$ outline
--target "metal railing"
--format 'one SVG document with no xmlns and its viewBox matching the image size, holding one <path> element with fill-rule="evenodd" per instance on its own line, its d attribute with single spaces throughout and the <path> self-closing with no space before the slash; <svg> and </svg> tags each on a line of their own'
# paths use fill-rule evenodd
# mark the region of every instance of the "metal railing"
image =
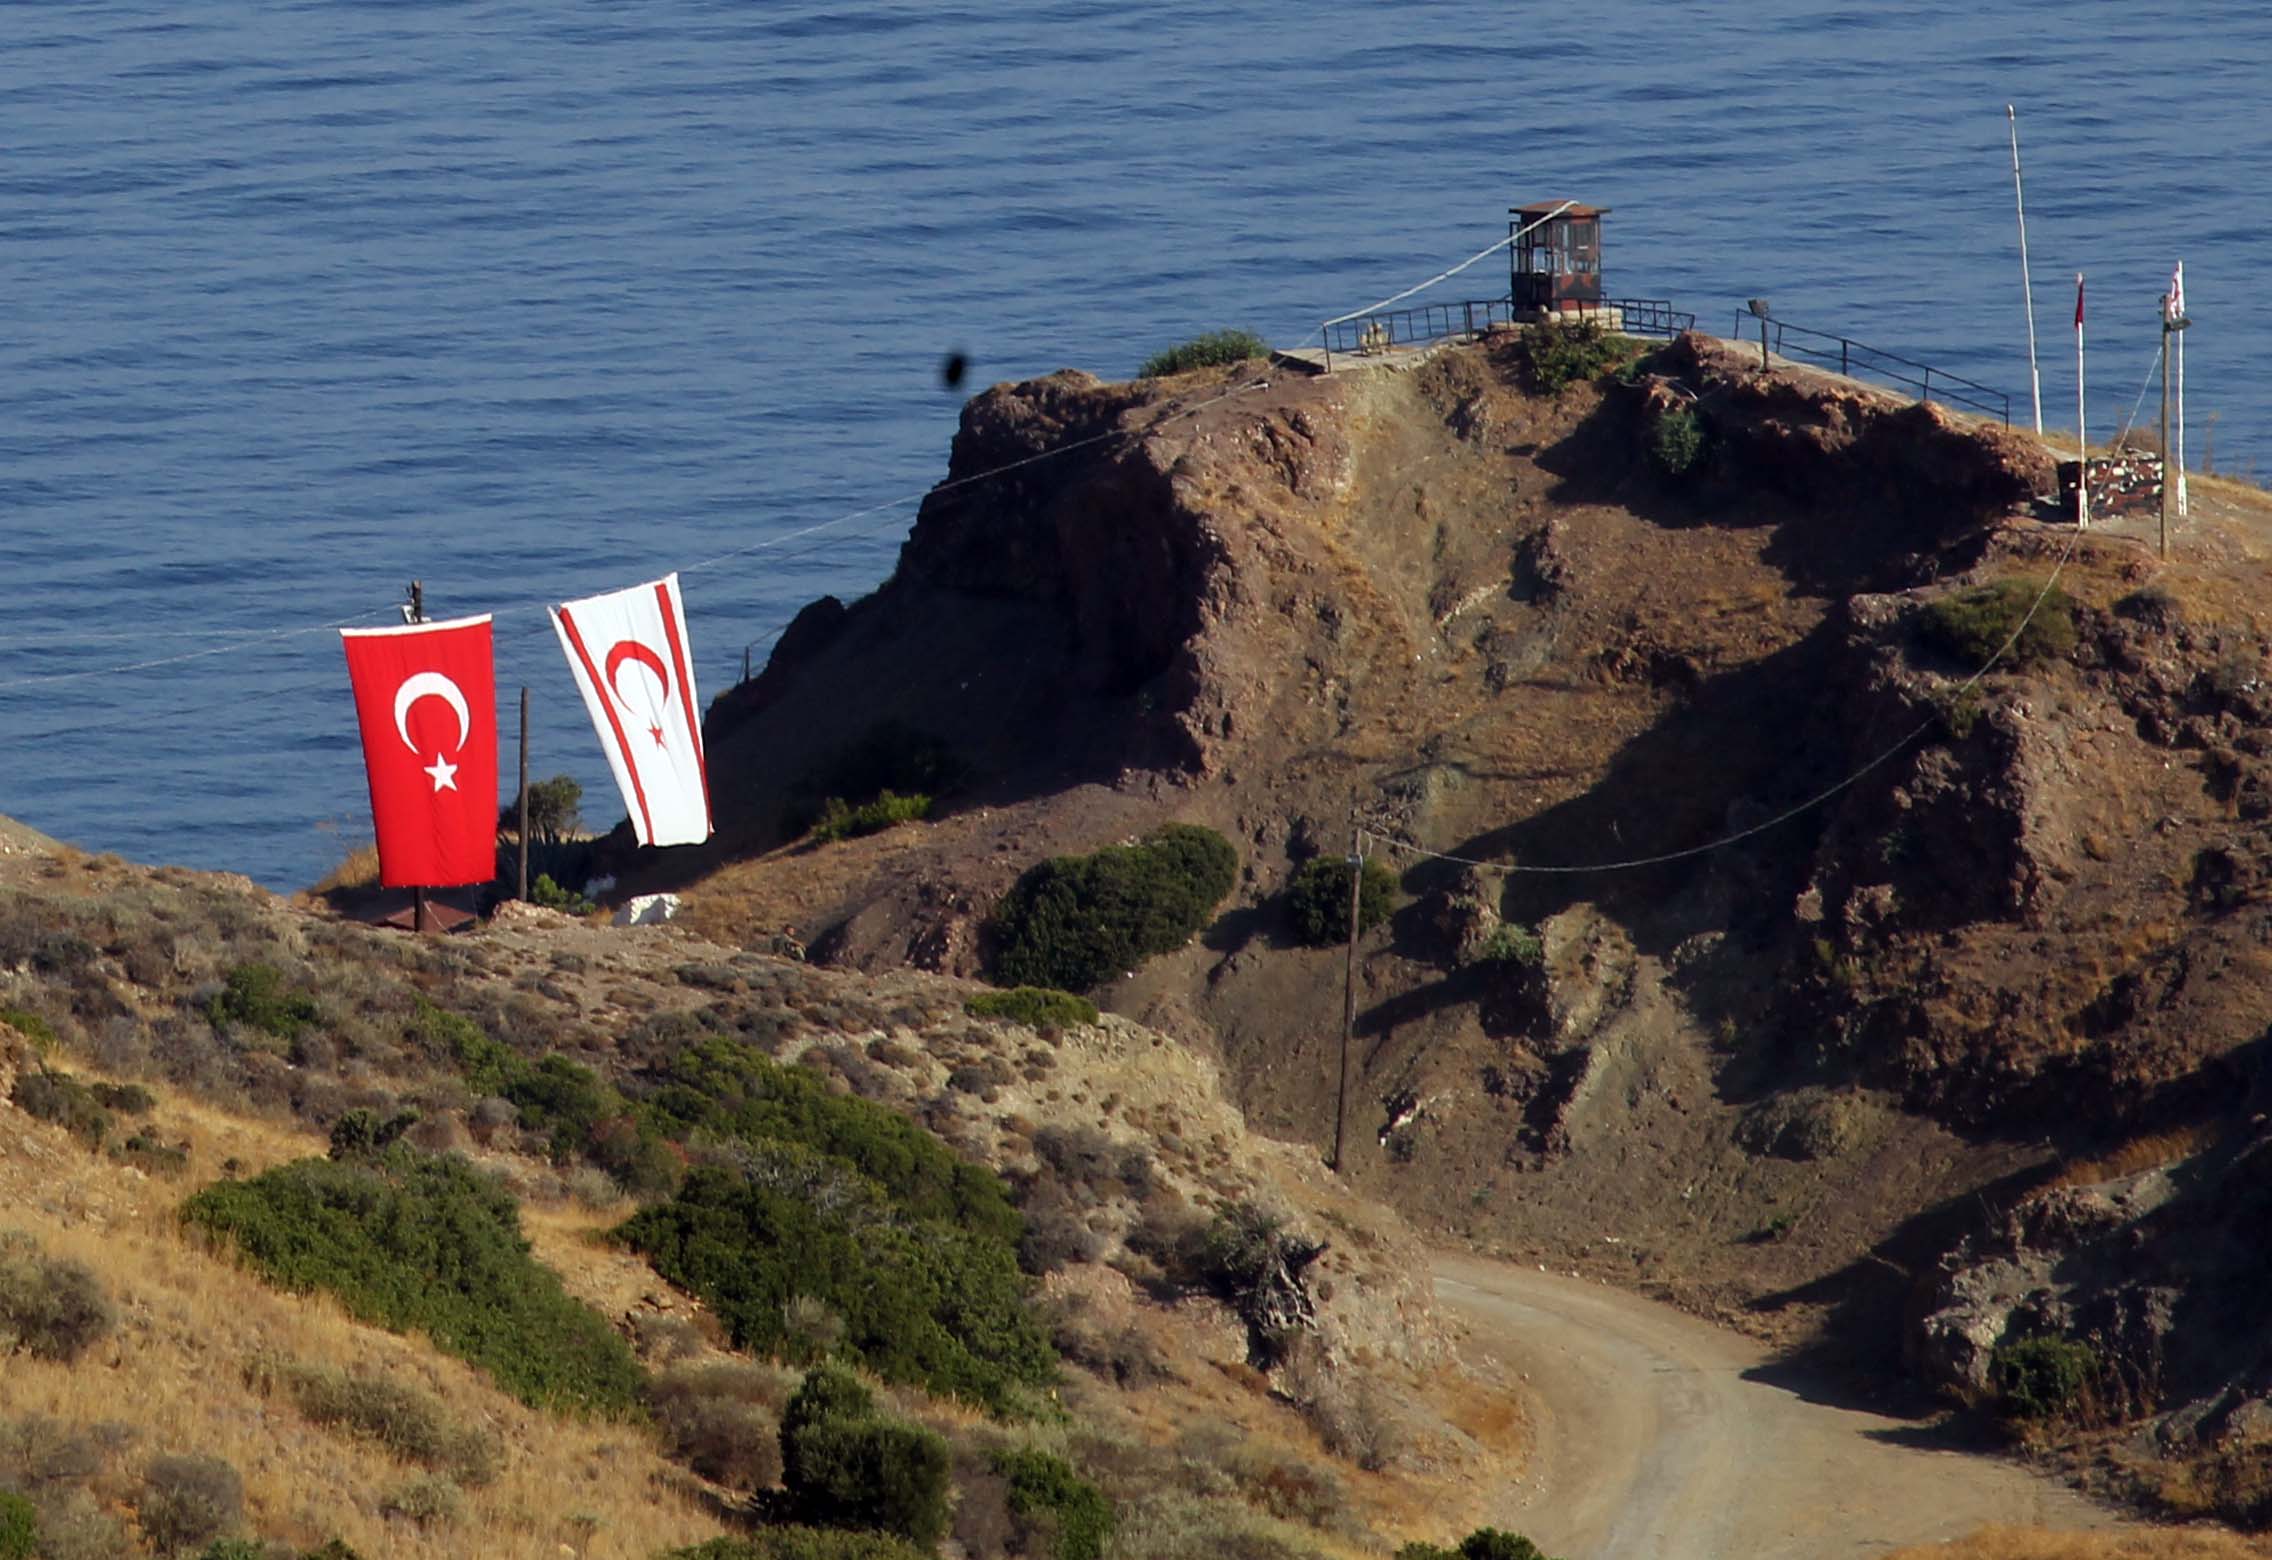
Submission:
<svg viewBox="0 0 2272 1560">
<path fill-rule="evenodd" d="M 1349 355 L 1414 346 L 1450 337 L 1477 335 L 1493 324 L 1513 324 L 1516 310 L 1510 298 L 1439 303 L 1379 312 L 1333 322 L 1321 328 L 1328 368 L 1335 353 Z M 1694 315 L 1674 309 L 1667 299 L 1606 299 L 1587 308 L 1587 314 L 1615 312 L 1622 320 L 1620 327 L 1627 334 L 1673 336 L 1694 328 Z"/>
<path fill-rule="evenodd" d="M 1757 341 L 1764 328 L 1770 351 L 1785 358 L 1830 368 L 1847 377 L 1879 379 L 1915 391 L 1920 400 L 1933 399 L 1999 418 L 2006 426 L 2010 425 L 2010 397 L 2005 393 L 1945 370 L 1840 336 L 1739 312 L 1734 338 Z"/>
</svg>

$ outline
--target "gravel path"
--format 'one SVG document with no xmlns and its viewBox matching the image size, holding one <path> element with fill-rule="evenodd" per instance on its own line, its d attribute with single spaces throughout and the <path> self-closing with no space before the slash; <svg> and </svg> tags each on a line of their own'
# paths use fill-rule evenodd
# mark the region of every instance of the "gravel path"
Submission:
<svg viewBox="0 0 2272 1560">
<path fill-rule="evenodd" d="M 1928 1447 L 1907 1422 L 1814 1399 L 1780 1370 L 1772 1383 L 1756 1374 L 1770 1359 L 1763 1347 L 1665 1306 L 1593 1283 L 1471 1257 L 1441 1254 L 1433 1267 L 1440 1302 L 1472 1328 L 1472 1343 L 1526 1374 L 1537 1449 L 1531 1471 L 1501 1520 L 1567 1560 L 1815 1560 L 1878 1555 L 1902 1545 L 1956 1538 L 1992 1521 L 2071 1529 L 2120 1527 L 2125 1520 L 2052 1481 L 1990 1456 Z"/>
</svg>

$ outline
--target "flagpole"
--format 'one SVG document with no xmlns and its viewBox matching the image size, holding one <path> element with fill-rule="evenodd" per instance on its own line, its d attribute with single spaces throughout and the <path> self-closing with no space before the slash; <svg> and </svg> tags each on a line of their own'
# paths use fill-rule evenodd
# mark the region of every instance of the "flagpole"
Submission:
<svg viewBox="0 0 2272 1560">
<path fill-rule="evenodd" d="M 412 580 L 408 590 L 408 609 L 406 615 L 409 622 L 414 625 L 427 621 L 424 608 L 422 581 Z M 413 935 L 427 931 L 428 916 L 426 886 L 414 884 L 413 917 Z"/>
<path fill-rule="evenodd" d="M 2007 104 L 2007 114 L 2010 125 L 2012 160 L 2015 185 L 2015 205 L 2017 213 L 2027 327 L 2035 433 L 2039 438 L 2044 434 L 2040 375 L 2038 364 L 2036 334 L 2032 303 L 2032 280 L 2029 266 L 2020 155 L 2016 124 L 2016 112 L 2012 104 Z"/>
<path fill-rule="evenodd" d="M 2177 515 L 2181 521 L 2187 517 L 2186 449 L 2184 403 L 2184 332 L 2177 336 L 2175 365 L 2176 381 L 2176 457 L 2175 462 Z M 2180 316 L 2186 314 L 2183 295 L 2182 261 L 2176 265 L 2176 307 Z"/>
<path fill-rule="evenodd" d="M 2077 368 L 2078 439 L 2077 528 L 2087 528 L 2089 521 L 2087 482 L 2087 420 L 2084 372 L 2084 273 L 2078 272 L 2075 326 Z"/>
</svg>

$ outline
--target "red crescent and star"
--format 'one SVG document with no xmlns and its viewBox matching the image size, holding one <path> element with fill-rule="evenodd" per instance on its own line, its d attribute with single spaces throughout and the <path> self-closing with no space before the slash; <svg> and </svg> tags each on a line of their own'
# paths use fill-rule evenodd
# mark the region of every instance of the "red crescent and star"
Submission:
<svg viewBox="0 0 2272 1560">
<path fill-rule="evenodd" d="M 637 714 L 615 680 L 624 660 L 634 661 L 651 671 L 664 691 L 665 702 L 670 696 L 672 680 L 660 655 L 650 646 L 635 640 L 622 640 L 611 647 L 604 660 L 603 674 L 610 691 L 627 712 Z M 648 729 L 657 747 L 666 745 L 664 730 L 659 723 L 660 710 L 650 713 Z"/>
</svg>

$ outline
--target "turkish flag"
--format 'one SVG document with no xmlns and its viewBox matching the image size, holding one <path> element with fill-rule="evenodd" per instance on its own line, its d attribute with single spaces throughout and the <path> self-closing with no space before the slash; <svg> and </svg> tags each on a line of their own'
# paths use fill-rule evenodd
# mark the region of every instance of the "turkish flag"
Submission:
<svg viewBox="0 0 2272 1560">
<path fill-rule="evenodd" d="M 554 626 L 623 796 L 638 840 L 647 846 L 701 843 L 712 831 L 700 715 L 682 599 L 675 574 L 655 581 L 553 608 Z"/>
<path fill-rule="evenodd" d="M 498 806 L 498 755 L 491 619 L 486 615 L 446 622 L 342 632 L 361 734 L 383 883 L 388 886 L 446 886 L 489 881 L 494 875 Z"/>
</svg>

